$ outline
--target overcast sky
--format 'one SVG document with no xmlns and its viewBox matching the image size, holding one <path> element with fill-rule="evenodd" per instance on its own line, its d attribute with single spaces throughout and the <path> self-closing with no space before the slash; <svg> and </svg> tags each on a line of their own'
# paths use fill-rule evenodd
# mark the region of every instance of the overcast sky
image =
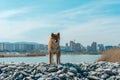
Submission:
<svg viewBox="0 0 120 80">
<path fill-rule="evenodd" d="M 25 41 L 42 43 L 44 44 L 48 44 L 49 39 L 51 32 L 55 33 L 60 32 L 61 34 L 61 44 L 63 45 L 71 40 L 75 40 L 75 42 L 78 42 L 84 45 L 90 44 L 94 41 L 105 44 L 106 45 L 118 45 L 120 42 L 120 0 L 21 0 L 1 0 L 0 3 L 0 42 L 14 42 Z"/>
</svg>

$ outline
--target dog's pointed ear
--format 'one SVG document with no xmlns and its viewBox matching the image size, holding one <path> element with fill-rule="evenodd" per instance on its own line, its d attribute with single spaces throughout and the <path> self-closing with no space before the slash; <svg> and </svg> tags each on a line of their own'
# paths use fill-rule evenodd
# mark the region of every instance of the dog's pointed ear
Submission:
<svg viewBox="0 0 120 80">
<path fill-rule="evenodd" d="M 58 36 L 60 36 L 60 33 L 58 33 Z"/>
<path fill-rule="evenodd" d="M 55 33 L 51 33 L 51 36 L 55 35 L 53 34 Z"/>
</svg>

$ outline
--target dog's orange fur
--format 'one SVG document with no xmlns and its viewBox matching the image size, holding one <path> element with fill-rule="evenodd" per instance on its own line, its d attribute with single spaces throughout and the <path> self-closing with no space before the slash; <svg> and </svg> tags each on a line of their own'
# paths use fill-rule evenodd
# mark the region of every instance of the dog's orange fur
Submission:
<svg viewBox="0 0 120 80">
<path fill-rule="evenodd" d="M 49 40 L 48 48 L 49 60 L 50 64 L 53 64 L 53 55 L 56 54 L 56 58 L 57 64 L 60 64 L 60 54 L 61 56 L 60 51 L 60 33 L 56 34 L 52 33 L 50 37 L 50 42 Z"/>
</svg>

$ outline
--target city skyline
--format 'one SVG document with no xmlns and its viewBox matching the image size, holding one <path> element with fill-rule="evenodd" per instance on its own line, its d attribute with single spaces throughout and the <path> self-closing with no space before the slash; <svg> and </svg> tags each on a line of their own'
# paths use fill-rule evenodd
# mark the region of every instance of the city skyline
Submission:
<svg viewBox="0 0 120 80">
<path fill-rule="evenodd" d="M 119 36 L 120 36 L 120 9 L 120 0 L 70 0 L 69 2 L 64 0 L 59 0 L 55 1 L 55 0 L 50 1 L 48 0 L 44 1 L 36 0 L 37 1 L 29 0 L 21 1 L 11 0 L 13 1 L 7 0 L 2 0 L 0 4 L 0 37 L 0 42 L 24 42 L 22 41 L 29 42 L 35 42 L 39 43 L 48 44 L 49 39 L 51 32 L 55 33 L 60 32 L 61 36 L 61 45 L 63 45 L 68 42 L 72 40 L 75 40 L 76 42 L 80 42 L 81 44 L 86 45 L 91 44 L 93 41 L 107 45 L 118 45 L 120 42 Z"/>
<path fill-rule="evenodd" d="M 35 42 L 29 41 L 10 41 L 12 42 L 8 41 L 1 41 L 0 43 L 21 43 L 34 44 L 38 44 L 49 45 L 46 43 L 37 42 L 33 41 Z M 120 46 L 120 42 L 119 42 L 115 44 L 106 44 L 95 41 L 93 41 L 90 43 L 89 44 L 83 43 L 73 40 L 74 42 L 77 43 L 79 43 L 86 47 L 91 44 L 91 43 L 96 42 L 99 44 L 104 44 L 106 46 L 112 45 L 113 46 Z M 70 40 L 67 42 L 63 44 L 60 43 L 61 46 L 65 46 L 65 44 L 70 42 L 71 41 L 73 41 L 71 40 Z"/>
<path fill-rule="evenodd" d="M 35 52 L 39 52 L 37 51 L 47 53 L 47 45 L 43 44 L 41 44 L 33 42 L 18 42 L 14 43 L 8 42 L 0 42 L 0 52 L 21 52 L 19 53 L 23 52 L 23 53 L 27 52 L 31 53 Z M 86 46 L 84 46 L 84 45 L 80 43 L 76 43 L 75 41 L 69 41 L 69 43 L 67 43 L 63 46 L 61 46 L 61 52 L 84 52 L 91 53 L 95 54 L 94 53 L 96 54 L 109 49 L 115 48 L 119 48 L 120 47 L 120 43 L 119 45 L 106 45 L 95 42 L 93 42 L 90 44 Z"/>
</svg>

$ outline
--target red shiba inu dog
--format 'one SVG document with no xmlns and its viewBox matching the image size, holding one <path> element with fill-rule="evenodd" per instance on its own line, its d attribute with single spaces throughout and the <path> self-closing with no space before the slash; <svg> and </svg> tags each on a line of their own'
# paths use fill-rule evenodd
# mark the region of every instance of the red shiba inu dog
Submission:
<svg viewBox="0 0 120 80">
<path fill-rule="evenodd" d="M 48 48 L 49 60 L 50 64 L 53 64 L 54 59 L 53 61 L 53 55 L 56 54 L 56 60 L 57 64 L 60 64 L 60 54 L 61 56 L 60 51 L 60 33 L 54 34 L 53 32 L 50 37 L 50 42 L 49 40 Z"/>
</svg>

